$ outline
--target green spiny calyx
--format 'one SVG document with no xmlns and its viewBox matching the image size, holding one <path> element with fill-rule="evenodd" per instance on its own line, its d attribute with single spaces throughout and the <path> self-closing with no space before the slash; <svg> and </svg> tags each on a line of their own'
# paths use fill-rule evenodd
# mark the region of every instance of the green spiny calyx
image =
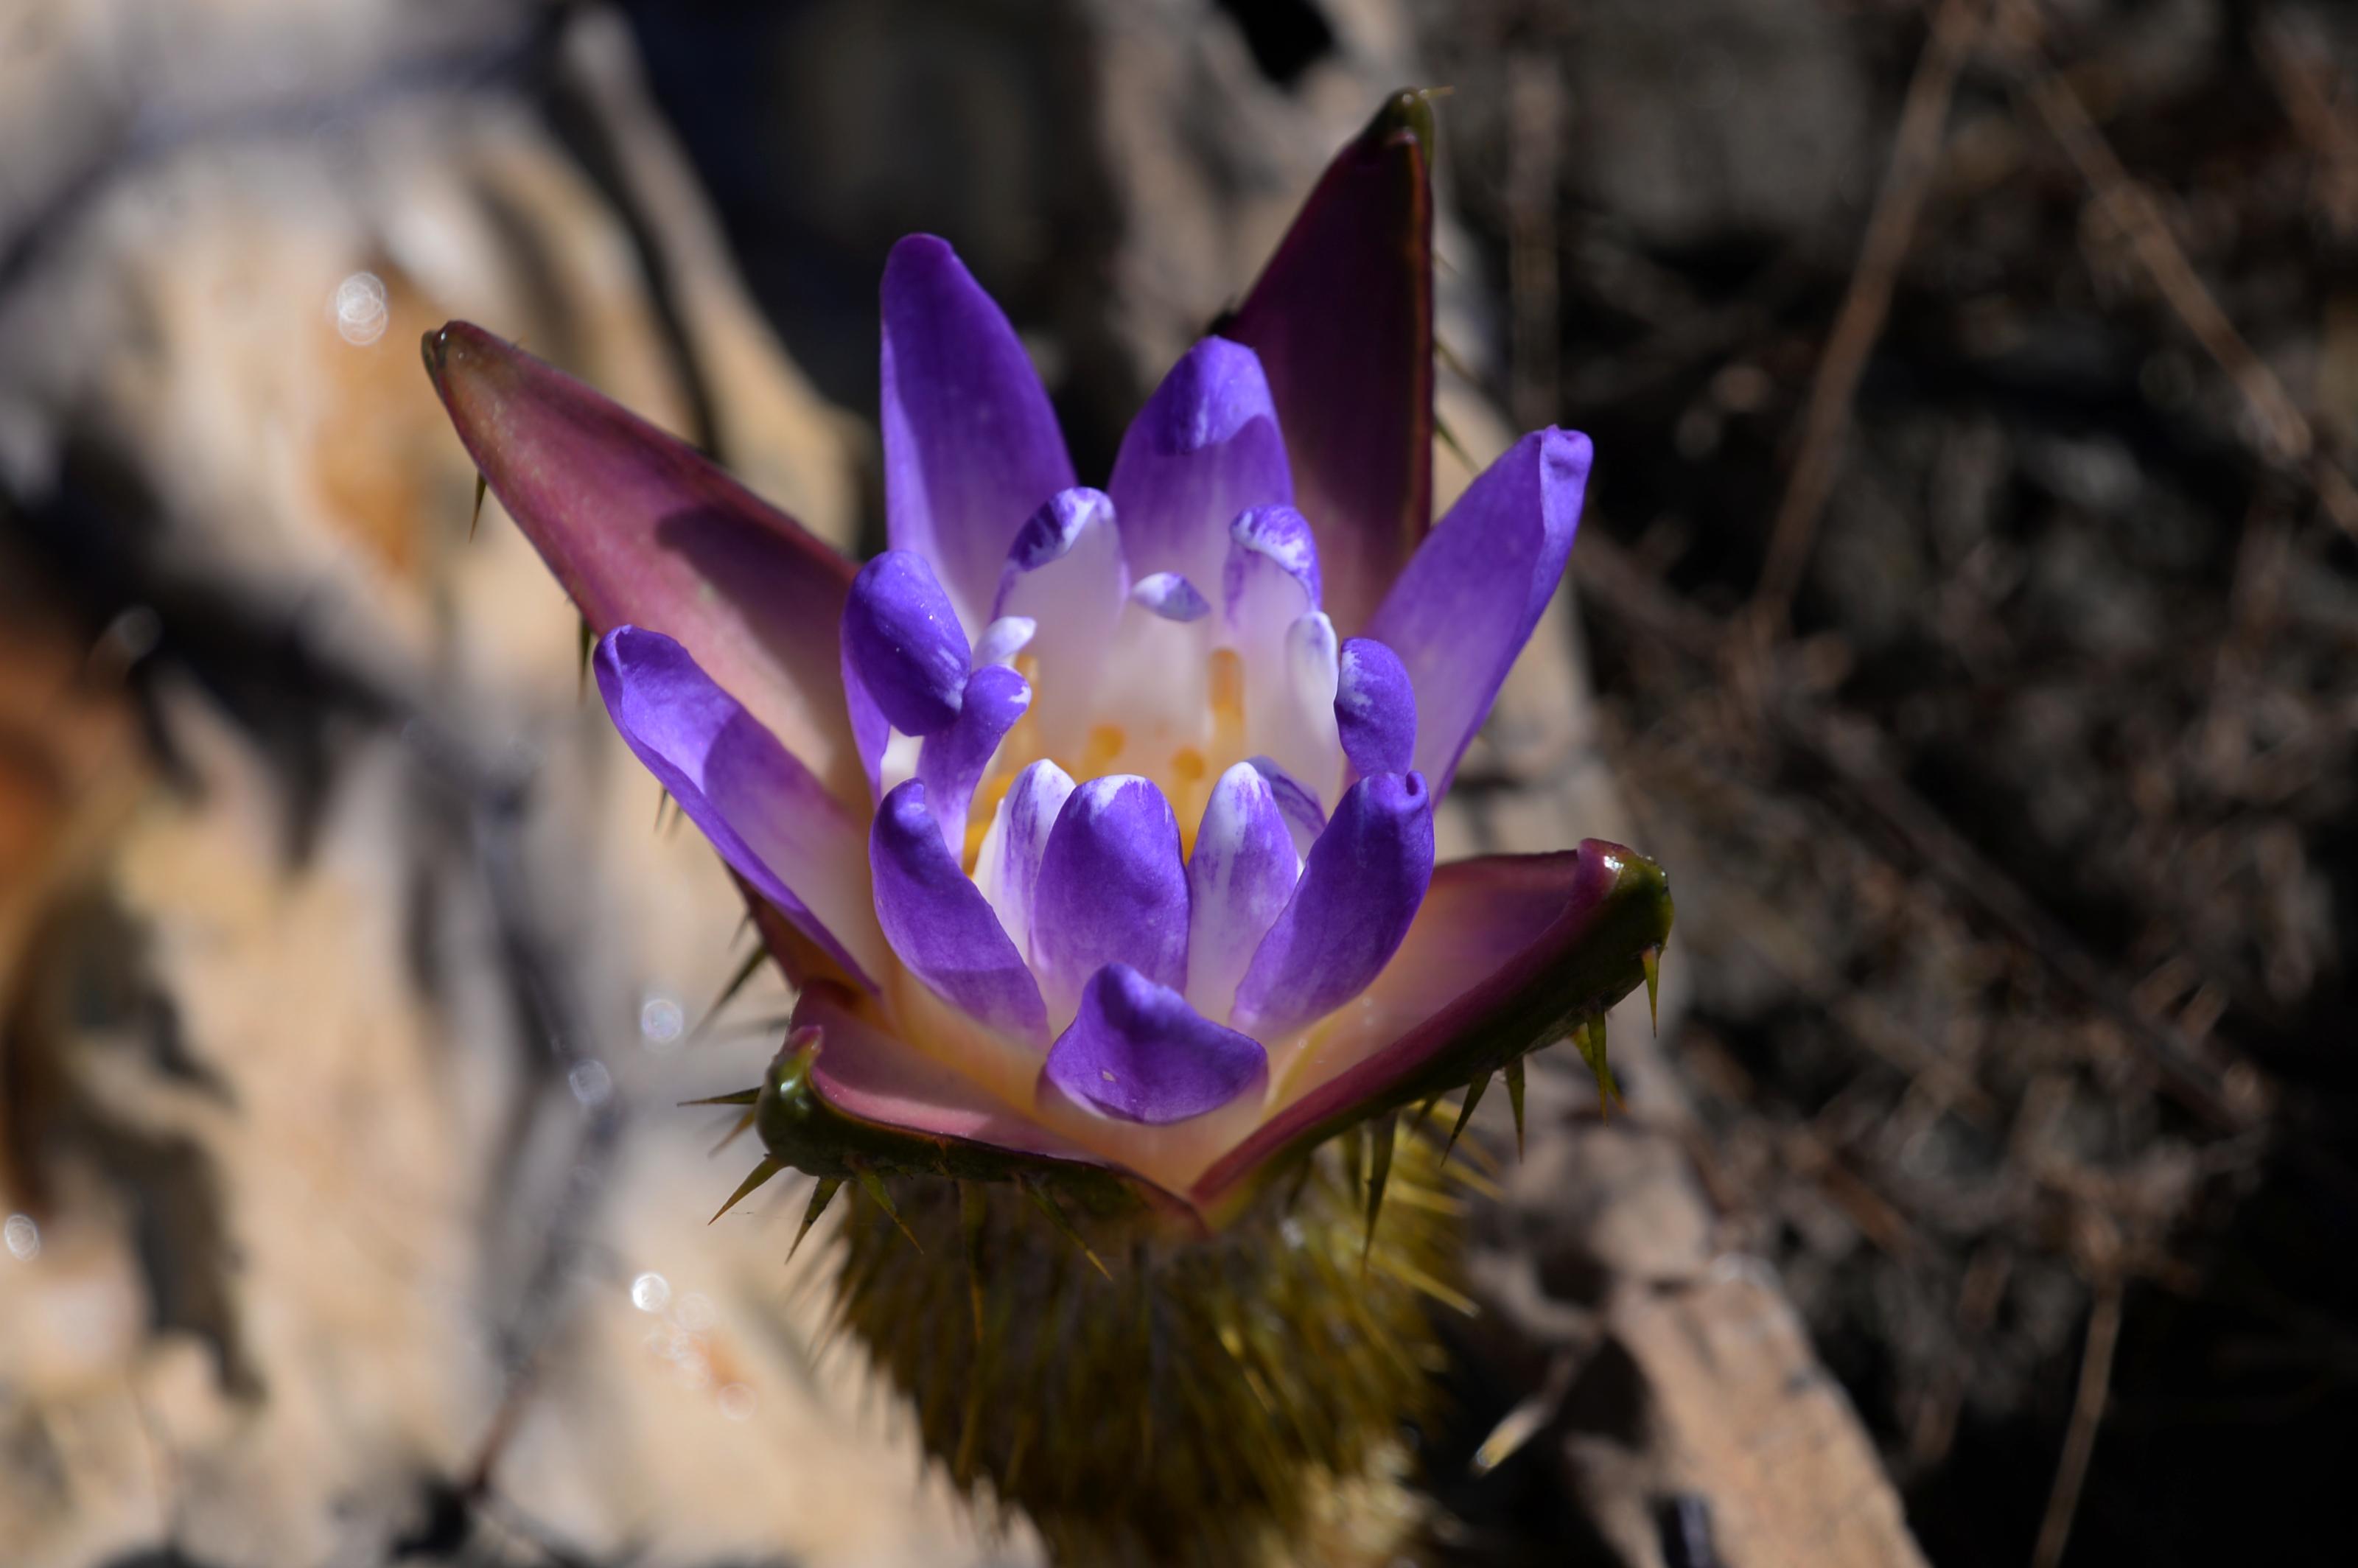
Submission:
<svg viewBox="0 0 2358 1568">
<path fill-rule="evenodd" d="M 838 1295 L 843 1320 L 915 1412 L 925 1447 L 970 1495 L 1022 1509 L 1064 1564 L 1241 1565 L 1298 1562 L 1306 1532 L 1333 1526 L 1337 1510 L 1320 1506 L 1342 1488 L 1362 1488 L 1345 1513 L 1389 1522 L 1358 1544 L 1368 1561 L 1384 1561 L 1412 1510 L 1379 1505 L 1367 1490 L 1397 1492 L 1403 1425 L 1429 1408 L 1441 1352 L 1427 1313 L 1433 1301 L 1470 1311 L 1457 1289 L 1456 1199 L 1442 1191 L 1437 1150 L 1408 1130 L 1379 1143 L 1378 1173 L 1363 1188 L 1331 1146 L 1217 1235 L 1186 1237 L 1130 1209 L 1072 1212 L 1062 1227 L 1043 1217 L 1036 1184 L 957 1183 L 908 1174 L 882 1180 L 893 1213 L 868 1201 L 847 1207 Z"/>
</svg>

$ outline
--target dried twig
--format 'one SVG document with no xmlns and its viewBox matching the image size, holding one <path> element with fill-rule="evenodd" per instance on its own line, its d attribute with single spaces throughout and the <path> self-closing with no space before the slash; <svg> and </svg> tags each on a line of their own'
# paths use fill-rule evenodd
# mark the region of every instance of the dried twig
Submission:
<svg viewBox="0 0 2358 1568">
<path fill-rule="evenodd" d="M 2039 53 L 2039 26 L 2034 0 L 2009 0 L 2008 35 L 2030 69 L 2022 90 L 2078 170 L 2093 199 L 2130 242 L 2132 251 L 2163 298 L 2204 350 L 2235 383 L 2260 430 L 2264 455 L 2293 472 L 2306 472 L 2326 511 L 2344 531 L 2358 538 L 2358 488 L 2318 445 L 2310 424 L 2273 369 L 2251 349 L 2198 275 L 2149 191 L 2131 177 L 2071 84 Z"/>
<path fill-rule="evenodd" d="M 1898 272 L 1911 243 L 1921 207 L 1939 167 L 1942 134 L 1958 78 L 1986 22 L 1989 0 L 1942 0 L 1909 87 L 1893 151 L 1843 304 L 1827 342 L 1805 415 L 1800 449 L 1771 531 L 1754 603 L 1763 629 L 1781 629 L 1789 614 L 1840 459 L 1855 391 L 1873 345 L 1883 332 Z"/>
<path fill-rule="evenodd" d="M 1511 316 L 1511 404 L 1519 426 L 1528 428 L 1552 424 L 1558 416 L 1560 395 L 1559 248 L 1557 229 L 1563 92 L 1555 55 L 1517 54 L 1507 62 L 1508 110 L 1514 132 L 1509 143 L 1508 205 L 1511 233 L 1509 295 Z"/>
<path fill-rule="evenodd" d="M 1824 769 L 1861 807 L 1902 840 L 1929 871 L 1957 892 L 2021 947 L 2104 1012 L 2146 1052 L 2167 1092 L 2209 1122 L 2228 1132 L 2248 1130 L 2274 1098 L 2258 1070 L 2237 1055 L 2228 1058 L 2246 1089 L 2233 1091 L 2217 1059 L 2227 1051 L 2220 1043 L 2198 1048 L 2177 1025 L 2137 1009 L 2131 989 L 2059 921 L 1920 797 L 1885 762 L 1872 728 L 1766 670 L 1760 672 L 1765 730 Z M 1574 557 L 1575 575 L 1605 610 L 1705 663 L 1717 663 L 1729 643 L 1730 627 L 1672 593 L 1599 533 L 1591 532 Z"/>
<path fill-rule="evenodd" d="M 2068 1541 L 2108 1393 L 2122 1314 L 2122 1288 L 2117 1279 L 2108 1279 L 2100 1285 L 2091 1312 L 2077 1393 L 2050 1495 L 2032 1558 L 2032 1568 L 2056 1568 Z"/>
<path fill-rule="evenodd" d="M 2358 133 L 2321 81 L 2317 51 L 2294 36 L 2294 29 L 2282 17 L 2275 17 L 2255 29 L 2255 49 L 2295 129 L 2319 158 L 2319 204 L 2339 235 L 2358 233 Z"/>
</svg>

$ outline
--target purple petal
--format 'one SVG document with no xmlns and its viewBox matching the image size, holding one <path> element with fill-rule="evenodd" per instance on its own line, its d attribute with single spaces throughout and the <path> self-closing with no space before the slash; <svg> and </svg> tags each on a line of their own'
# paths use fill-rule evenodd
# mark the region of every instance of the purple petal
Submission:
<svg viewBox="0 0 2358 1568">
<path fill-rule="evenodd" d="M 1179 988 L 1185 978 L 1189 911 L 1187 884 L 1174 814 L 1162 792 L 1146 778 L 1109 774 L 1080 784 L 1065 804 L 1044 852 L 1034 888 L 1032 949 L 1051 996 L 1060 1007 L 1070 1007 L 1089 977 L 1108 963 L 1127 963 L 1158 984 Z"/>
<path fill-rule="evenodd" d="M 925 797 L 950 852 L 963 860 L 969 802 L 1001 741 L 1032 704 L 1032 689 L 1020 675 L 1006 666 L 987 664 L 968 678 L 960 714 L 949 727 L 926 738 L 920 751 L 916 777 L 925 785 Z"/>
<path fill-rule="evenodd" d="M 1291 897 L 1300 869 L 1300 858 L 1271 785 L 1249 763 L 1238 763 L 1215 784 L 1187 865 L 1191 902 L 1186 990 L 1191 1004 L 1214 1020 L 1229 1017 L 1238 986 L 1254 954 Z"/>
<path fill-rule="evenodd" d="M 1245 650 L 1247 676 L 1244 694 L 1246 743 L 1271 759 L 1318 801 L 1339 798 L 1345 771 L 1335 711 L 1339 649 L 1332 622 L 1323 611 L 1311 611 L 1282 626 L 1277 642 Z"/>
<path fill-rule="evenodd" d="M 1091 528 L 1111 521 L 1113 514 L 1112 503 L 1104 492 L 1089 487 L 1074 486 L 1055 493 L 1029 516 L 1015 536 L 1001 570 L 1001 591 L 1025 573 L 1030 573 L 1065 557 Z"/>
<path fill-rule="evenodd" d="M 1124 434 L 1109 485 L 1133 578 L 1174 570 L 1199 585 L 1217 581 L 1228 546 L 1227 526 L 1238 514 L 1254 506 L 1292 503 L 1293 492 L 1283 445 L 1260 365 L 1252 352 L 1220 338 L 1199 341 L 1174 367 Z"/>
<path fill-rule="evenodd" d="M 1238 991 L 1233 1021 L 1264 1040 L 1289 1033 L 1339 1007 L 1363 989 L 1389 962 L 1409 929 L 1433 875 L 1432 795 L 1420 773 L 1366 777 L 1347 791 L 1325 831 L 1312 848 L 1291 901 L 1258 950 Z"/>
<path fill-rule="evenodd" d="M 964 626 L 978 632 L 988 613 L 1011 543 L 1024 521 L 1045 499 L 1074 483 L 1069 458 L 1044 391 L 1011 324 L 944 241 L 914 234 L 899 242 L 888 258 L 882 282 L 882 408 L 888 536 L 892 547 L 918 551 L 932 562 Z"/>
<path fill-rule="evenodd" d="M 926 736 L 946 728 L 957 717 L 972 657 L 968 641 L 949 600 L 923 555 L 892 548 L 867 563 L 855 579 L 842 619 L 844 664 L 892 728 L 909 735 Z"/>
<path fill-rule="evenodd" d="M 1418 1084 L 1438 1059 L 1468 1049 L 1517 1051 L 1540 1044 L 1597 1000 L 1597 986 L 1615 970 L 1635 970 L 1640 949 L 1662 942 L 1671 925 L 1668 892 L 1659 868 L 1618 845 L 1591 839 L 1572 851 L 1461 860 L 1437 869 L 1422 908 L 1397 955 L 1336 1024 L 1309 1037 L 1303 1054 L 1282 1070 L 1299 1095 L 1207 1171 L 1191 1191 L 1207 1206 L 1239 1190 L 1269 1159 L 1323 1128 L 1336 1128 Z"/>
<path fill-rule="evenodd" d="M 1097 971 L 1084 989 L 1076 1018 L 1048 1052 L 1044 1077 L 1073 1098 L 1111 1117 L 1152 1125 L 1166 1125 L 1213 1111 L 1267 1081 L 1267 1054 L 1259 1041 L 1204 1019 L 1175 990 L 1155 983 L 1126 964 L 1109 963 Z"/>
<path fill-rule="evenodd" d="M 860 830 L 844 808 L 748 710 L 711 680 L 679 643 L 658 633 L 625 626 L 608 633 L 596 651 L 598 686 L 620 734 L 732 868 L 810 938 L 871 988 L 887 961 L 869 903 L 866 868 L 856 852 Z"/>
<path fill-rule="evenodd" d="M 1325 607 L 1347 633 L 1358 633 L 1430 524 L 1433 405 L 1432 210 L 1424 142 L 1430 117 L 1416 94 L 1402 93 L 1332 162 L 1244 303 L 1219 329 L 1259 352 L 1280 416 L 1302 507 L 1316 531 L 1326 565 Z"/>
<path fill-rule="evenodd" d="M 1321 565 L 1311 527 L 1301 513 L 1290 505 L 1271 505 L 1249 509 L 1233 519 L 1229 526 L 1229 545 L 1224 570 L 1225 605 L 1231 622 L 1238 618 L 1239 601 L 1264 570 L 1292 579 L 1300 600 L 1289 608 L 1285 620 L 1321 608 Z"/>
<path fill-rule="evenodd" d="M 1037 622 L 1025 616 L 1002 616 L 990 622 L 976 643 L 972 657 L 975 665 L 1011 665 L 1015 657 L 1026 648 L 1037 633 Z"/>
<path fill-rule="evenodd" d="M 1579 518 L 1593 449 L 1586 437 L 1552 428 L 1526 436 L 1477 478 L 1418 549 L 1368 627 L 1368 634 L 1390 646 L 1404 665 L 1415 690 L 1417 713 L 1416 764 L 1444 795 L 1460 756 L 1485 719 L 1499 687 L 1561 579 Z"/>
<path fill-rule="evenodd" d="M 1156 572 L 1140 579 L 1131 590 L 1130 599 L 1160 619 L 1183 623 L 1200 620 L 1209 613 L 1210 604 L 1188 579 L 1178 573 Z"/>
<path fill-rule="evenodd" d="M 1299 855 L 1307 855 L 1310 847 L 1325 829 L 1328 818 L 1316 796 L 1267 755 L 1249 758 L 1249 764 L 1268 784 Z"/>
<path fill-rule="evenodd" d="M 1121 541 L 1111 503 L 1100 491 L 1077 487 L 1057 492 L 1028 519 L 1011 551 L 999 587 L 994 614 L 1030 616 L 1038 628 L 1031 647 L 1041 686 L 1040 718 L 1043 744 L 1052 752 L 1070 754 L 1080 751 L 1092 716 L 1092 703 L 1130 586 Z"/>
<path fill-rule="evenodd" d="M 919 780 L 908 779 L 882 801 L 871 830 L 869 850 L 876 914 L 888 943 L 908 968 L 945 999 L 992 1029 L 1040 1042 L 1046 1038 L 1047 1022 L 1037 984 L 991 908 L 946 846 Z"/>
<path fill-rule="evenodd" d="M 1058 816 L 1076 786 L 1071 777 L 1054 762 L 1044 760 L 1028 764 L 1017 776 L 999 808 L 980 849 L 974 877 L 1020 952 L 1031 952 L 1033 899 L 1040 864 Z"/>
<path fill-rule="evenodd" d="M 938 1138 L 952 1138 L 996 1149 L 1092 1163 L 1105 1162 L 1015 1110 L 964 1074 L 945 1070 L 939 1062 L 847 1007 L 844 992 L 821 985 L 805 990 L 794 1007 L 792 1028 L 819 1030 L 819 1052 L 812 1065 L 812 1085 L 832 1107 L 863 1120 Z"/>
<path fill-rule="evenodd" d="M 1347 639 L 1340 651 L 1335 709 L 1340 742 L 1353 769 L 1361 775 L 1408 772 L 1413 764 L 1417 719 L 1414 690 L 1403 664 L 1389 647 L 1370 638 Z"/>
<path fill-rule="evenodd" d="M 426 365 L 470 457 L 597 633 L 633 623 L 676 638 L 699 665 L 845 802 L 863 801 L 837 659 L 838 627 L 853 565 L 690 449 L 579 382 L 468 323 L 452 322 L 425 339 Z"/>
</svg>

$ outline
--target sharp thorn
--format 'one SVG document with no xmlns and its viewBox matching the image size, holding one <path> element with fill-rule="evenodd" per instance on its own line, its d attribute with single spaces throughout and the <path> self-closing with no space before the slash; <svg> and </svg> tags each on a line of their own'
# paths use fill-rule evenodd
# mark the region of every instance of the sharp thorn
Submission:
<svg viewBox="0 0 2358 1568">
<path fill-rule="evenodd" d="M 1018 1177 L 1018 1184 L 1031 1200 L 1060 1232 L 1079 1249 L 1099 1274 L 1110 1282 L 1111 1277 L 1109 1271 L 1074 1227 L 1045 1189 L 1028 1178 Z"/>
<path fill-rule="evenodd" d="M 1520 1055 L 1511 1059 L 1504 1067 L 1504 1076 L 1509 1096 L 1515 1127 L 1518 1161 L 1523 1158 L 1525 1143 L 1525 1061 Z"/>
<path fill-rule="evenodd" d="M 1399 1119 L 1397 1112 L 1390 1112 L 1378 1119 L 1371 1134 L 1372 1158 L 1367 1183 L 1367 1207 L 1361 1266 L 1365 1269 L 1380 1212 L 1397 1140 Z"/>
<path fill-rule="evenodd" d="M 1653 946 L 1643 950 L 1640 957 L 1650 1004 L 1650 1020 L 1655 1033 L 1659 1037 L 1659 991 L 1660 946 Z"/>
<path fill-rule="evenodd" d="M 1436 414 L 1433 420 L 1433 433 L 1450 451 L 1470 470 L 1479 472 L 1481 465 L 1476 463 L 1451 429 Z"/>
<path fill-rule="evenodd" d="M 1598 1087 L 1600 1116 L 1607 1118 L 1616 1105 L 1627 1108 L 1609 1064 L 1606 1020 L 1601 1012 L 1591 1017 L 1583 1027 L 1574 1032 L 1574 1041 L 1584 1060 L 1590 1068 Z"/>
<path fill-rule="evenodd" d="M 479 470 L 475 477 L 473 503 L 469 535 L 469 539 L 471 543 L 476 538 L 480 524 L 481 516 L 488 489 L 487 478 Z"/>
<path fill-rule="evenodd" d="M 1363 1123 L 1353 1123 L 1342 1135 L 1342 1153 L 1352 1193 L 1355 1196 L 1364 1191 L 1366 1180 L 1367 1156 L 1365 1127 Z"/>
<path fill-rule="evenodd" d="M 758 1100 L 759 1089 L 748 1089 L 708 1098 L 676 1102 L 680 1108 L 712 1106 L 752 1106 Z"/>
<path fill-rule="evenodd" d="M 664 827 L 668 808 L 673 806 L 673 799 L 667 788 L 659 785 L 657 805 L 654 812 L 654 829 L 659 836 Z"/>
<path fill-rule="evenodd" d="M 886 1215 L 910 1243 L 922 1256 L 924 1249 L 900 1216 L 881 1176 L 873 1169 L 862 1168 L 857 1172 L 857 1178 L 862 1190 Z"/>
<path fill-rule="evenodd" d="M 1459 1112 L 1444 1147 L 1442 1162 L 1445 1167 L 1450 1154 L 1471 1119 L 1490 1081 L 1491 1075 L 1486 1072 L 1483 1076 L 1470 1082 L 1466 1087 Z"/>
<path fill-rule="evenodd" d="M 722 1011 L 751 980 L 767 956 L 766 948 L 757 945 L 747 956 L 721 989 L 702 1018 L 689 1033 L 686 1043 L 694 1045 L 705 1036 Z"/>
<path fill-rule="evenodd" d="M 577 654 L 578 658 L 577 701 L 586 700 L 586 692 L 591 660 L 597 639 L 587 619 L 578 618 Z"/>
<path fill-rule="evenodd" d="M 1461 356 L 1452 350 L 1444 340 L 1436 332 L 1433 338 L 1436 360 L 1446 369 L 1462 380 L 1471 384 L 1479 384 L 1478 379 Z"/>
<path fill-rule="evenodd" d="M 784 1162 L 766 1155 L 738 1186 L 707 1224 L 714 1223 L 742 1200 L 786 1168 Z"/>
<path fill-rule="evenodd" d="M 842 1184 L 841 1178 L 823 1177 L 817 1181 L 787 1256 L 790 1263 L 800 1246 L 824 1213 Z"/>
<path fill-rule="evenodd" d="M 961 1210 L 961 1223 L 968 1273 L 972 1324 L 979 1347 L 984 1339 L 984 1308 L 982 1241 L 987 1211 L 985 1195 L 979 1184 L 961 1180 L 957 1184 Z"/>
<path fill-rule="evenodd" d="M 708 1159 L 719 1155 L 745 1132 L 754 1125 L 755 1112 L 750 1108 L 742 1112 L 730 1128 L 708 1152 Z"/>
</svg>

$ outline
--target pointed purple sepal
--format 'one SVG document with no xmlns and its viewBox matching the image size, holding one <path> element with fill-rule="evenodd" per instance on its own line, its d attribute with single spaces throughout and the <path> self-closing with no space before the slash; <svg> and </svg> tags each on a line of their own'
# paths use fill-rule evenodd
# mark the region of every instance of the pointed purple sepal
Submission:
<svg viewBox="0 0 2358 1568">
<path fill-rule="evenodd" d="M 963 1011 L 1004 1033 L 1039 1042 L 1046 1039 L 1047 1019 L 1037 984 L 992 909 L 944 842 L 920 781 L 911 778 L 889 793 L 879 806 L 869 844 L 877 918 L 894 953 L 927 986 Z"/>
<path fill-rule="evenodd" d="M 1267 1080 L 1267 1054 L 1262 1045 L 1251 1037 L 1212 1022 L 1195 1011 L 1178 991 L 1155 983 L 1124 963 L 1101 967 L 1083 989 L 1076 1019 L 1049 1050 L 1044 1076 L 1066 1095 L 1109 1116 L 1158 1127 L 1217 1110 Z"/>
<path fill-rule="evenodd" d="M 1303 1054 L 1286 1068 L 1289 1102 L 1206 1172 L 1190 1194 L 1207 1207 L 1233 1202 L 1274 1159 L 1370 1115 L 1460 1087 L 1473 1076 L 1559 1036 L 1566 1023 L 1611 1004 L 1642 979 L 1642 955 L 1668 939 L 1673 913 L 1660 867 L 1616 844 L 1589 839 L 1574 851 L 1460 860 L 1437 869 L 1419 916 L 1391 961 L 1333 1027 L 1310 1036 Z"/>
<path fill-rule="evenodd" d="M 1290 453 L 1297 502 L 1316 531 L 1326 567 L 1325 606 L 1346 633 L 1359 633 L 1428 525 L 1431 514 L 1433 411 L 1432 205 L 1428 179 L 1430 114 L 1420 94 L 1403 92 L 1329 165 L 1246 300 L 1217 330 L 1259 352 Z"/>
<path fill-rule="evenodd" d="M 525 534 L 597 633 L 633 624 L 676 638 L 701 669 L 744 705 L 758 721 L 847 804 L 864 800 L 837 660 L 838 628 L 853 564 L 687 446 L 579 382 L 469 323 L 453 321 L 425 337 L 425 365 L 458 433 L 488 485 Z"/>
</svg>

